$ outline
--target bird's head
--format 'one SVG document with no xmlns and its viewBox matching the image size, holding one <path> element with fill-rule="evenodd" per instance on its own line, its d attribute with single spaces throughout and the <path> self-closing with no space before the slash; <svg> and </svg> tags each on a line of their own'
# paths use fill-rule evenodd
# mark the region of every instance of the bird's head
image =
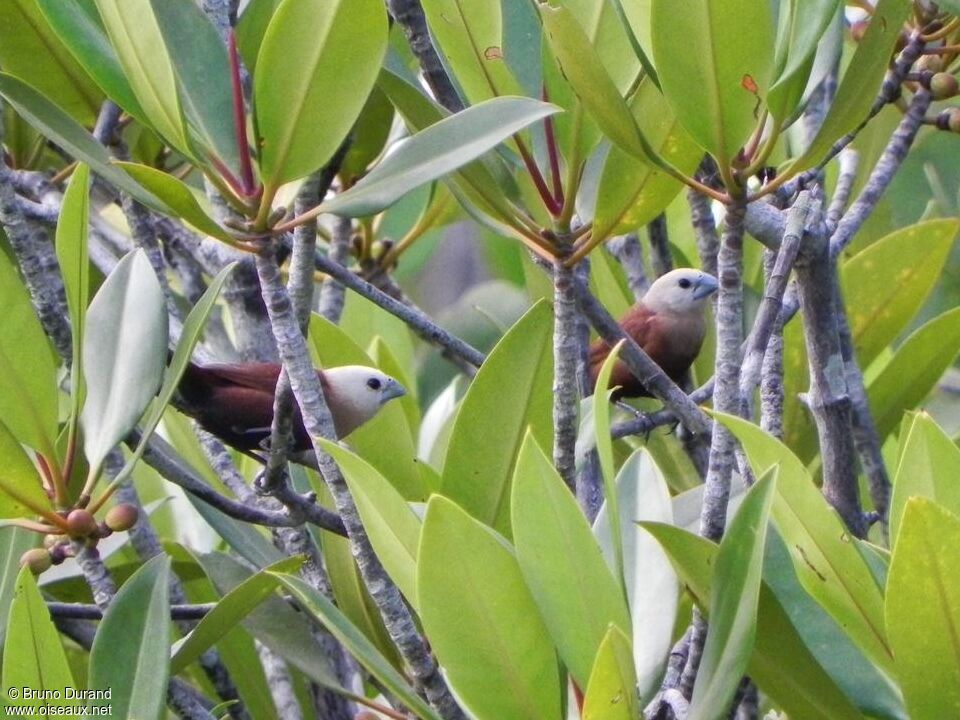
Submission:
<svg viewBox="0 0 960 720">
<path fill-rule="evenodd" d="M 326 384 L 325 391 L 334 396 L 327 401 L 336 406 L 336 415 L 338 435 L 343 437 L 353 430 L 374 417 L 383 405 L 391 400 L 406 395 L 406 389 L 394 378 L 385 374 L 374 368 L 356 365 L 324 369 L 323 374 Z"/>
<path fill-rule="evenodd" d="M 667 312 L 677 314 L 682 314 L 700 311 L 709 297 L 718 290 L 717 280 L 711 275 L 692 268 L 680 268 L 666 273 L 653 283 L 643 298 L 644 305 L 656 312 Z"/>
</svg>

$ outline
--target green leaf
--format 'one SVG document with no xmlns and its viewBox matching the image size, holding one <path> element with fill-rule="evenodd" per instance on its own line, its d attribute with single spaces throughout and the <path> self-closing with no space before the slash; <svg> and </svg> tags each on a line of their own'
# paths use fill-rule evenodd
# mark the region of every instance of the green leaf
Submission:
<svg viewBox="0 0 960 720">
<path fill-rule="evenodd" d="M 632 155 L 653 164 L 654 160 L 650 147 L 640 133 L 628 106 L 616 84 L 601 61 L 589 38 L 570 8 L 566 5 L 554 6 L 545 3 L 538 6 L 543 23 L 546 37 L 563 74 L 587 111 L 603 132 L 613 143 Z"/>
<path fill-rule="evenodd" d="M 170 660 L 170 672 L 177 675 L 243 620 L 267 598 L 273 595 L 280 582 L 275 573 L 296 571 L 306 558 L 300 556 L 296 556 L 279 561 L 256 573 L 223 596 L 217 603 L 213 610 L 206 614 L 193 630 L 172 648 Z"/>
<path fill-rule="evenodd" d="M 336 680 L 322 646 L 316 640 L 311 630 L 311 624 L 305 616 L 280 597 L 269 596 L 241 621 L 242 626 L 253 636 L 306 676 L 323 687 L 344 695 L 351 695 Z M 197 557 L 207 575 L 222 594 L 230 593 L 255 574 L 231 556 L 219 553 L 211 553 Z M 274 557 L 271 562 L 276 563 L 282 561 L 283 557 Z"/>
<path fill-rule="evenodd" d="M 183 120 L 173 65 L 151 5 L 151 0 L 95 0 L 111 44 L 115 50 L 124 73 L 150 125 L 165 139 L 180 151 L 190 157 L 186 128 Z"/>
<path fill-rule="evenodd" d="M 497 96 L 524 94 L 506 62 L 500 0 L 423 0 L 423 11 L 430 28 L 430 34 L 468 100 L 468 104 L 473 105 Z"/>
<path fill-rule="evenodd" d="M 551 307 L 541 301 L 525 314 L 504 336 L 491 352 L 470 385 L 457 413 L 442 472 L 441 492 L 482 522 L 505 534 L 510 534 L 510 484 L 517 455 L 529 426 L 542 446 L 552 447 L 552 376 L 553 372 Z"/>
<path fill-rule="evenodd" d="M 40 475 L 18 440 L 10 431 L 4 423 L 0 420 L 0 455 L 3 459 L 3 470 L 0 474 L 0 518 L 14 518 L 35 516 L 39 509 L 52 511 L 51 500 L 44 490 Z"/>
<path fill-rule="evenodd" d="M 891 543 L 896 542 L 903 513 L 910 498 L 919 496 L 935 501 L 947 511 L 960 516 L 960 485 L 953 479 L 960 476 L 960 450 L 954 442 L 926 412 L 915 413 L 908 433 L 901 434 L 899 460 L 895 475 L 889 514 L 889 528 Z"/>
<path fill-rule="evenodd" d="M 791 0 L 788 4 L 780 6 L 780 26 L 775 45 L 775 75 L 766 99 L 771 115 L 780 123 L 789 118 L 796 108 L 806 87 L 818 45 L 832 19 L 836 14 L 839 0 Z"/>
<path fill-rule="evenodd" d="M 960 542 L 960 518 L 928 499 L 917 497 L 907 502 L 890 568 L 887 590 L 886 623 L 896 661 L 896 668 L 911 720 L 936 720 L 957 716 L 960 711 L 960 556 L 956 553 Z"/>
<path fill-rule="evenodd" d="M 37 534 L 20 527 L 12 526 L 10 527 L 0 527 L 0 647 L 4 644 L 10 607 L 14 598 L 20 569 L 20 558 L 23 552 L 37 546 Z"/>
<path fill-rule="evenodd" d="M 536 121 L 559 111 L 556 106 L 528 98 L 502 97 L 489 100 L 433 124 L 403 142 L 351 189 L 322 204 L 320 211 L 353 217 L 372 215 L 384 209 L 415 188 L 437 179 L 467 164 L 495 147 L 507 138 Z"/>
<path fill-rule="evenodd" d="M 0 307 L 4 308 L 5 317 L 0 327 L 0 417 L 19 441 L 41 452 L 52 461 L 55 457 L 54 447 L 57 430 L 58 408 L 55 360 L 45 333 L 35 313 L 28 293 L 9 255 L 0 251 Z"/>
<path fill-rule="evenodd" d="M 893 50 L 912 5 L 908 0 L 879 0 L 874 9 L 869 26 L 848 65 L 826 117 L 819 131 L 804 153 L 780 174 L 786 179 L 815 165 L 837 140 L 853 130 L 866 118 L 879 90 L 888 67 Z"/>
<path fill-rule="evenodd" d="M 639 715 L 635 673 L 629 640 L 617 626 L 611 624 L 601 643 L 592 669 L 584 698 L 582 716 L 583 720 L 635 720 Z"/>
<path fill-rule="evenodd" d="M 207 289 L 191 310 L 183 324 L 179 341 L 164 377 L 163 382 L 142 424 L 141 436 L 137 446 L 121 471 L 112 481 L 112 485 L 116 486 L 128 476 L 144 452 L 153 433 L 162 418 L 167 407 L 176 392 L 182 377 L 191 358 L 193 350 L 201 336 L 207 319 L 212 311 L 223 285 L 235 266 L 235 262 L 225 266 L 210 283 Z"/>
<path fill-rule="evenodd" d="M 56 232 L 56 251 L 64 284 L 72 332 L 71 395 L 70 418 L 71 430 L 78 419 L 83 398 L 82 351 L 85 317 L 89 293 L 88 226 L 89 218 L 89 167 L 81 163 L 74 171 L 64 195 Z"/>
<path fill-rule="evenodd" d="M 170 559 L 164 555 L 158 555 L 147 562 L 122 585 L 107 609 L 97 631 L 90 654 L 89 686 L 92 690 L 111 691 L 109 699 L 91 701 L 95 707 L 110 707 L 115 715 L 149 720 L 162 717 L 165 712 L 165 699 L 169 673 L 170 617 L 169 592 Z"/>
<path fill-rule="evenodd" d="M 772 513 L 775 525 L 789 548 L 799 579 L 806 589 L 838 623 L 852 640 L 881 671 L 892 676 L 892 660 L 883 628 L 883 597 L 869 567 L 857 549 L 839 518 L 817 489 L 802 463 L 780 442 L 742 418 L 715 413 L 717 420 L 725 425 L 740 441 L 756 476 L 763 476 L 771 467 L 779 465 L 777 492 Z"/>
<path fill-rule="evenodd" d="M 423 481 L 416 458 L 416 448 L 413 435 L 408 425 L 406 415 L 400 403 L 395 401 L 384 406 L 375 418 L 350 434 L 348 442 L 355 451 L 381 473 L 409 501 L 424 501 L 429 493 Z M 314 313 L 311 318 L 309 334 L 311 345 L 322 367 L 333 367 L 347 365 L 376 365 L 369 356 L 347 336 L 341 328 Z"/>
<path fill-rule="evenodd" d="M 575 499 L 532 436 L 528 434 L 521 449 L 514 477 L 512 493 L 512 517 L 517 559 L 526 582 L 562 659 L 579 687 L 587 688 L 596 654 L 611 623 L 627 634 L 631 631 L 631 623 L 622 588 L 607 566 L 588 524 Z"/>
<path fill-rule="evenodd" d="M 512 551 L 502 538 L 445 497 L 433 496 L 428 504 L 421 537 L 417 583 L 421 619 L 428 638 L 455 691 L 475 716 L 506 720 L 553 720 L 560 716 L 560 676 L 550 637 Z"/>
<path fill-rule="evenodd" d="M 896 428 L 904 411 L 917 407 L 926 398 L 960 351 L 960 308 L 954 308 L 926 323 L 908 337 L 883 369 L 867 386 L 871 408 L 880 438 L 884 437 Z"/>
<path fill-rule="evenodd" d="M 277 577 L 286 587 L 302 608 L 327 629 L 357 660 L 374 677 L 389 691 L 423 720 L 437 720 L 438 716 L 416 693 L 407 682 L 377 650 L 362 633 L 347 620 L 334 604 L 299 578 L 291 575 L 278 573 Z"/>
<path fill-rule="evenodd" d="M 323 447 L 337 462 L 347 482 L 374 550 L 385 569 L 408 600 L 416 607 L 416 571 L 421 522 L 400 493 L 372 466 L 356 455 L 331 442 L 322 441 Z"/>
<path fill-rule="evenodd" d="M 630 232 L 650 222 L 666 208 L 683 187 L 680 181 L 617 147 L 612 147 L 604 164 L 599 183 L 594 217 L 593 238 L 598 241 L 609 236 Z M 702 152 L 685 131 L 663 96 L 651 80 L 647 79 L 641 85 L 630 106 L 640 129 L 656 153 L 685 174 L 692 174 L 702 156 Z"/>
<path fill-rule="evenodd" d="M 711 586 L 708 632 L 691 700 L 689 720 L 703 720 L 716 717 L 718 709 L 729 707 L 752 654 L 757 630 L 756 622 L 767 528 L 777 484 L 777 472 L 775 468 L 767 472 L 749 491 L 721 541 Z"/>
<path fill-rule="evenodd" d="M 369 165 L 384 151 L 393 125 L 394 111 L 392 104 L 380 88 L 375 86 L 360 113 L 352 132 L 352 140 L 340 168 L 341 178 L 347 178 L 350 185 L 354 183 L 355 179 L 365 174 Z"/>
<path fill-rule="evenodd" d="M 256 62 L 265 32 L 281 0 L 251 0 L 246 5 L 236 24 L 236 35 L 237 45 L 245 64 L 252 75 L 256 75 Z"/>
<path fill-rule="evenodd" d="M 233 239 L 228 231 L 219 225 L 203 208 L 190 187 L 172 175 L 152 167 L 130 162 L 117 162 L 117 164 L 140 185 L 159 198 L 172 210 L 176 217 L 185 221 L 202 233 L 231 243 Z"/>
<path fill-rule="evenodd" d="M 99 89 L 53 31 L 46 21 L 36 0 L 0 0 L 0 15 L 4 20 L 0 27 L 0 65 L 5 71 L 23 79 L 46 95 L 56 97 L 61 108 L 84 125 L 93 125 L 103 98 Z M 78 2 L 70 4 L 83 5 Z"/>
<path fill-rule="evenodd" d="M 386 49 L 387 37 L 387 18 L 383 3 L 378 0 L 284 0 L 274 13 L 260 47 L 254 84 L 254 103 L 257 129 L 260 136 L 260 170 L 264 186 L 275 189 L 286 182 L 307 176 L 329 160 L 351 128 L 374 85 Z"/>
<path fill-rule="evenodd" d="M 613 448 L 610 425 L 610 400 L 615 388 L 609 388 L 611 375 L 614 367 L 619 360 L 619 354 L 625 341 L 621 340 L 609 352 L 599 371 L 595 385 L 596 389 L 592 397 L 592 405 L 597 454 L 599 461 L 610 528 L 610 545 L 613 551 L 615 577 L 623 586 L 624 598 L 627 594 L 624 565 L 621 519 L 618 505 Z"/>
<path fill-rule="evenodd" d="M 845 303 L 848 308 L 851 333 L 858 361 L 866 368 L 879 353 L 899 336 L 926 301 L 940 276 L 960 226 L 960 221 L 952 218 L 919 223 L 896 231 L 871 244 L 844 264 L 841 277 Z M 925 250 L 920 253 L 914 252 L 920 243 Z"/>
<path fill-rule="evenodd" d="M 731 0 L 721 3 L 710 0 L 696 0 L 686 3 L 683 12 L 677 12 L 676 5 L 668 0 L 653 0 L 651 13 L 653 52 L 662 89 L 677 115 L 693 139 L 717 160 L 721 167 L 728 167 L 761 120 L 763 98 L 767 96 L 773 66 L 774 26 L 769 3 L 750 0 Z"/>
<path fill-rule="evenodd" d="M 204 149 L 200 159 L 207 160 L 211 153 L 236 176 L 240 175 L 240 156 L 233 112 L 231 76 L 226 47 L 215 27 L 198 5 L 192 2 L 161 0 L 150 0 L 154 16 L 174 70 L 180 99 L 194 140 Z"/>
<path fill-rule="evenodd" d="M 788 716 L 810 720 L 862 720 L 862 716 L 813 657 L 794 627 L 777 598 L 765 584 L 761 584 L 758 602 L 756 641 L 747 672 L 758 685 Z M 667 552 L 681 577 L 702 608 L 709 608 L 713 572 L 719 550 L 716 545 L 694 534 L 669 525 L 657 523 L 642 523 L 643 528 L 656 538 Z"/>
<path fill-rule="evenodd" d="M 67 691 L 77 689 L 58 633 L 34 578 L 28 568 L 22 568 L 16 580 L 3 649 L 2 687 L 5 708 L 11 705 L 42 709 L 45 705 L 60 708 L 76 708 L 76 701 L 63 698 Z M 38 695 L 38 699 L 17 701 L 17 695 L 9 692 L 14 688 L 21 692 L 28 689 Z M 73 712 L 69 717 L 77 717 Z"/>
<path fill-rule="evenodd" d="M 43 95 L 13 76 L 0 73 L 0 92 L 20 114 L 36 128 L 78 160 L 88 164 L 98 175 L 144 204 L 165 214 L 176 216 L 163 202 L 131 180 L 128 175 L 112 165 L 108 151 L 67 114 Z"/>
<path fill-rule="evenodd" d="M 144 113 L 123 71 L 116 53 L 108 39 L 92 0 L 83 0 L 79 2 L 63 2 L 59 0 L 37 0 L 38 6 L 51 27 L 88 74 L 113 101 L 127 112 L 149 126 Z"/>
<path fill-rule="evenodd" d="M 643 448 L 633 453 L 621 467 L 617 480 L 624 562 L 624 576 L 633 628 L 632 642 L 638 689 L 642 698 L 651 695 L 659 685 L 664 665 L 673 642 L 673 630 L 677 613 L 679 589 L 677 577 L 669 560 L 659 544 L 637 524 L 640 520 L 672 523 L 674 519 L 669 491 L 662 473 L 647 450 Z M 597 516 L 593 530 L 609 567 L 614 568 L 608 507 L 604 504 Z"/>
<path fill-rule="evenodd" d="M 91 468 L 91 477 L 96 475 L 105 456 L 133 428 L 160 387 L 167 355 L 168 319 L 163 292 L 148 259 L 142 249 L 127 254 L 104 282 L 88 308 L 83 350 L 83 364 L 87 395 L 82 414 L 85 453 Z"/>
</svg>

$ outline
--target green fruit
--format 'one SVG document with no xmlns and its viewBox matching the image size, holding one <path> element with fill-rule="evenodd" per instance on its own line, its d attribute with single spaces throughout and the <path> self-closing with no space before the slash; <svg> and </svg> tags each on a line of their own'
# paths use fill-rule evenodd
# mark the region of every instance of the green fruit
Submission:
<svg viewBox="0 0 960 720">
<path fill-rule="evenodd" d="M 71 537 L 79 538 L 86 537 L 96 532 L 98 528 L 96 520 L 90 512 L 84 509 L 74 509 L 68 514 L 66 519 L 68 532 Z"/>
<path fill-rule="evenodd" d="M 49 551 L 41 548 L 34 548 L 23 553 L 20 559 L 20 563 L 21 567 L 28 567 L 34 575 L 38 575 L 52 566 L 52 559 Z"/>
<path fill-rule="evenodd" d="M 116 532 L 128 530 L 134 526 L 138 519 L 138 510 L 135 506 L 128 504 L 120 504 L 110 509 L 106 514 L 104 518 L 104 522 L 109 529 Z"/>
</svg>

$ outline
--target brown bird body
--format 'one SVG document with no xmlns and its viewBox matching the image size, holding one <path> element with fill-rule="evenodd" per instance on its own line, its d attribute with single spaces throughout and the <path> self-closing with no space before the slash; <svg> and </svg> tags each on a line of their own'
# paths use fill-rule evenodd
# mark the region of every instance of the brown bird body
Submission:
<svg viewBox="0 0 960 720">
<path fill-rule="evenodd" d="M 717 281 L 712 275 L 684 267 L 667 273 L 655 281 L 642 299 L 627 312 L 619 321 L 622 328 L 664 371 L 675 383 L 681 380 L 699 353 L 706 333 L 704 312 L 707 299 L 717 290 Z M 651 396 L 650 392 L 630 371 L 624 362 L 617 360 L 611 375 L 610 387 L 616 388 L 612 398 Z M 610 352 L 610 346 L 601 339 L 591 345 L 589 355 L 589 368 L 591 383 L 595 386 L 600 369 Z"/>
<path fill-rule="evenodd" d="M 182 409 L 197 420 L 202 427 L 231 446 L 248 453 L 263 449 L 270 436 L 275 392 L 281 366 L 276 363 L 211 364 L 202 366 L 191 363 L 183 375 L 178 388 L 182 401 Z M 373 417 L 387 401 L 405 394 L 405 390 L 399 382 L 375 369 L 362 366 L 346 366 L 317 371 L 325 397 L 332 414 L 338 438 L 342 438 Z M 311 449 L 311 442 L 303 422 L 299 407 L 295 406 L 293 418 L 293 452 L 303 452 Z"/>
</svg>

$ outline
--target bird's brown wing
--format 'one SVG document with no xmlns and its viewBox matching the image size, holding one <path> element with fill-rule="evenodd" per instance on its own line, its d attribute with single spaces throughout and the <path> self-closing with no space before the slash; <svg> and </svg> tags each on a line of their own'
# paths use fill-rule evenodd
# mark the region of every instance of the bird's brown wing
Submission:
<svg viewBox="0 0 960 720">
<path fill-rule="evenodd" d="M 620 319 L 619 323 L 625 332 L 642 348 L 646 350 L 656 332 L 656 315 L 639 302 L 634 306 Z M 609 387 L 620 387 L 617 397 L 624 396 L 634 397 L 649 395 L 645 388 L 633 375 L 622 361 L 618 360 L 612 371 Z M 591 344 L 589 352 L 589 367 L 591 386 L 595 387 L 599 372 L 611 349 L 607 343 L 601 339 Z"/>
<path fill-rule="evenodd" d="M 206 382 L 221 386 L 237 386 L 267 392 L 272 396 L 275 390 L 281 367 L 279 363 L 259 363 L 229 364 L 224 363 L 195 366 Z"/>
</svg>

